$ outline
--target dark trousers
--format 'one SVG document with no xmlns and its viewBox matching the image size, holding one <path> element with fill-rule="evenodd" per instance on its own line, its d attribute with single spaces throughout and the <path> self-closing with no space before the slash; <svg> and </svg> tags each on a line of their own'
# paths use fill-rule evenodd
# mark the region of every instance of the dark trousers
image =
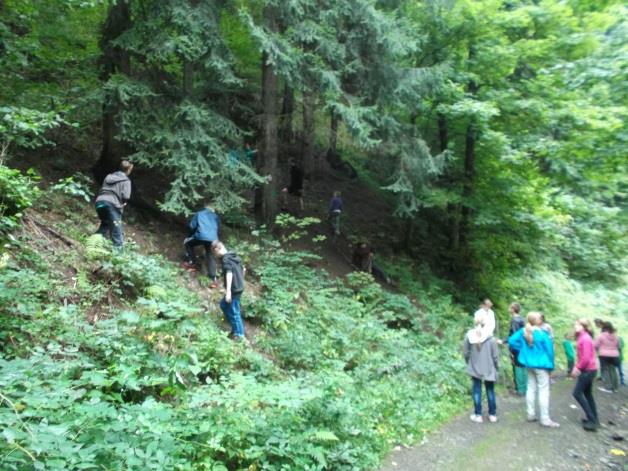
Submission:
<svg viewBox="0 0 628 471">
<path fill-rule="evenodd" d="M 114 206 L 113 204 L 106 202 L 97 203 L 96 211 L 101 222 L 97 232 L 99 234 L 106 238 L 110 238 L 116 247 L 122 247 L 123 243 L 122 211 Z"/>
<path fill-rule="evenodd" d="M 216 278 L 216 262 L 215 258 L 212 253 L 211 249 L 211 245 L 213 241 L 208 241 L 193 239 L 191 239 L 184 243 L 185 246 L 188 262 L 192 264 L 196 264 L 195 246 L 204 246 L 205 250 L 206 259 L 208 267 L 208 275 L 210 279 L 215 280 Z"/>
<path fill-rule="evenodd" d="M 612 357 L 600 356 L 599 358 L 600 362 L 602 379 L 606 388 L 616 391 L 619 385 L 619 380 L 618 373 L 617 369 L 620 365 L 619 357 Z"/>
<path fill-rule="evenodd" d="M 475 415 L 482 415 L 482 383 L 484 382 L 486 391 L 489 411 L 489 415 L 496 415 L 496 402 L 494 390 L 495 382 L 490 381 L 483 381 L 477 378 L 472 377 L 473 384 L 472 391 Z"/>
<path fill-rule="evenodd" d="M 597 371 L 582 371 L 580 375 L 578 376 L 576 384 L 572 394 L 574 398 L 579 404 L 585 413 L 587 421 L 594 423 L 598 423 L 598 418 L 596 406 L 593 396 L 592 387 L 593 389 L 593 384 Z"/>
</svg>

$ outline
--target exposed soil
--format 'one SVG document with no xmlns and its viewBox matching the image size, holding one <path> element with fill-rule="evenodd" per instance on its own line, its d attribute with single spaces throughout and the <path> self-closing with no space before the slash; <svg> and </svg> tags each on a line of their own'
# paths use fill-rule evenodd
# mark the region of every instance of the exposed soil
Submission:
<svg viewBox="0 0 628 471">
<path fill-rule="evenodd" d="M 562 425 L 557 429 L 548 429 L 526 421 L 525 399 L 506 393 L 498 394 L 498 422 L 479 424 L 469 421 L 470 411 L 448 423 L 439 430 L 425 437 L 421 443 L 411 448 L 399 446 L 389 455 L 380 471 L 457 471 L 461 470 L 566 471 L 628 470 L 628 388 L 622 387 L 618 393 L 608 394 L 595 390 L 594 395 L 602 424 L 597 432 L 585 432 L 579 423 L 583 414 L 571 394 L 574 384 L 573 380 L 563 379 L 552 385 L 550 412 L 551 418 Z"/>
</svg>

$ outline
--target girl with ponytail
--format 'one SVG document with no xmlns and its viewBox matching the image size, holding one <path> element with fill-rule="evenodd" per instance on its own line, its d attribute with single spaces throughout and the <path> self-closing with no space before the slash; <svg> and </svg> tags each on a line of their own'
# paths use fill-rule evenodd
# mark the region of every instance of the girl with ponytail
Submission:
<svg viewBox="0 0 628 471">
<path fill-rule="evenodd" d="M 537 421 L 536 405 L 538 400 L 539 413 L 538 418 L 542 426 L 556 428 L 559 424 L 551 420 L 549 414 L 550 392 L 550 373 L 554 368 L 554 348 L 553 343 L 547 332 L 541 329 L 542 321 L 542 314 L 538 312 L 530 312 L 527 316 L 527 322 L 525 326 L 511 336 L 508 340 L 509 346 L 513 349 L 519 351 L 518 361 L 527 368 L 528 380 L 527 384 L 526 401 L 528 421 Z"/>
</svg>

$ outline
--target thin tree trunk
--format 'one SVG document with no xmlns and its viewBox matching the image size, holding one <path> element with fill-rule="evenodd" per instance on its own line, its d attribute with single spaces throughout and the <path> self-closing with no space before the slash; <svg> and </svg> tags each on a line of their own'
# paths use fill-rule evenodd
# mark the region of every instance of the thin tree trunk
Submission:
<svg viewBox="0 0 628 471">
<path fill-rule="evenodd" d="M 284 142 L 290 144 L 294 141 L 293 116 L 295 106 L 294 103 L 294 90 L 286 83 L 284 87 L 282 105 L 280 134 Z"/>
<path fill-rule="evenodd" d="M 302 107 L 303 111 L 302 154 L 302 162 L 304 174 L 308 178 L 311 174 L 314 167 L 314 132 L 315 128 L 314 117 L 314 98 L 313 93 L 309 90 L 304 90 Z"/>
<path fill-rule="evenodd" d="M 461 224 L 461 235 L 464 238 L 470 228 L 470 222 L 472 209 L 469 203 L 474 191 L 475 169 L 475 159 L 476 157 L 475 150 L 477 138 L 477 132 L 473 123 L 467 126 L 465 141 L 464 175 L 462 197 L 463 201 L 462 205 Z"/>
<path fill-rule="evenodd" d="M 444 114 L 438 113 L 437 123 L 438 125 L 439 142 L 440 146 L 440 151 L 443 152 L 448 149 L 448 126 L 446 118 Z"/>
<path fill-rule="evenodd" d="M 267 53 L 262 55 L 262 104 L 263 108 L 262 119 L 262 128 L 261 171 L 263 175 L 270 175 L 271 179 L 262 188 L 261 192 L 256 195 L 261 198 L 261 204 L 256 204 L 259 219 L 271 227 L 274 223 L 274 219 L 277 212 L 277 182 L 278 126 L 277 103 L 278 81 L 274 68 L 268 61 Z"/>
<path fill-rule="evenodd" d="M 340 120 L 340 116 L 332 109 L 330 113 L 330 128 L 329 145 L 329 149 L 336 154 L 337 150 L 337 146 L 338 128 Z"/>
<path fill-rule="evenodd" d="M 185 60 L 183 64 L 183 88 L 185 97 L 190 98 L 193 96 L 194 88 L 194 66 L 193 61 Z"/>
<path fill-rule="evenodd" d="M 131 69 L 129 53 L 123 49 L 112 44 L 114 40 L 131 27 L 131 12 L 128 0 L 118 0 L 110 6 L 107 18 L 103 27 L 100 44 L 103 53 L 101 59 L 103 66 L 102 81 L 106 82 L 114 73 L 121 73 L 130 75 Z M 116 139 L 119 132 L 116 120 L 119 110 L 113 96 L 106 94 L 103 106 L 102 135 L 103 142 L 99 159 L 93 168 L 93 174 L 100 183 L 107 174 L 116 169 L 121 159 L 129 153 L 128 147 Z"/>
</svg>

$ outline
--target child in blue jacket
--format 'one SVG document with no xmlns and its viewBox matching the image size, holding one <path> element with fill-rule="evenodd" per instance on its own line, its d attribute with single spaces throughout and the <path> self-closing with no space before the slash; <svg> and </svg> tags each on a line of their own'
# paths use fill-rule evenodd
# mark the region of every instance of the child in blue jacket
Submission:
<svg viewBox="0 0 628 471">
<path fill-rule="evenodd" d="M 508 340 L 509 346 L 513 349 L 519 351 L 518 361 L 527 368 L 528 377 L 526 398 L 528 421 L 537 421 L 536 404 L 538 398 L 540 425 L 547 427 L 559 427 L 559 424 L 551 420 L 549 414 L 550 392 L 550 373 L 554 368 L 554 346 L 549 334 L 541 328 L 542 322 L 542 314 L 537 312 L 530 312 L 527 317 L 527 325 L 514 333 Z"/>
</svg>

